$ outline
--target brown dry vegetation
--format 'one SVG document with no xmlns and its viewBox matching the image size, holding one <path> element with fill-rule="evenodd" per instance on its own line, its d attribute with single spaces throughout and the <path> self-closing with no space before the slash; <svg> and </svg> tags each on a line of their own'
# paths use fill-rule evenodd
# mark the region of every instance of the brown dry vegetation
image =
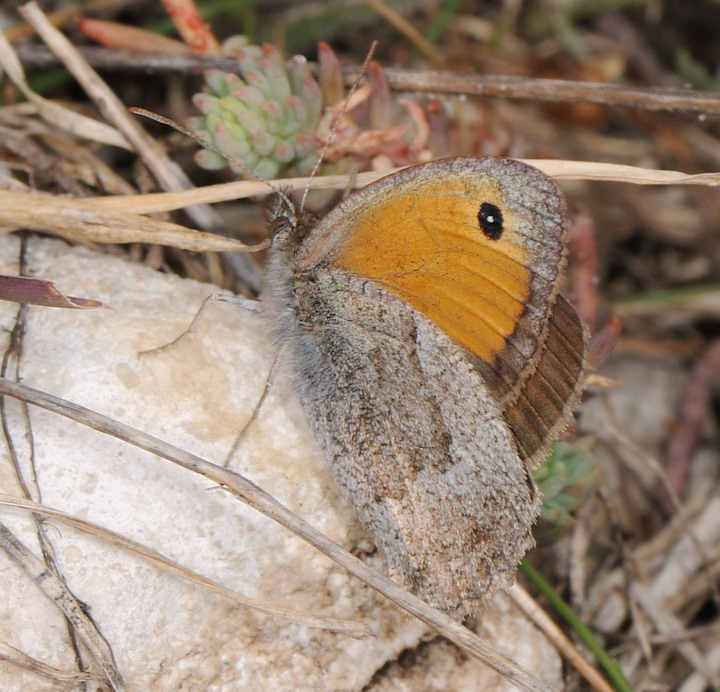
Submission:
<svg viewBox="0 0 720 692">
<path fill-rule="evenodd" d="M 720 202 L 717 177 L 695 178 L 692 184 L 663 184 L 651 171 L 668 170 L 694 175 L 720 172 L 720 3 L 711 1 L 653 0 L 630 2 L 467 2 L 453 9 L 428 47 L 367 6 L 352 15 L 332 12 L 333 3 L 260 2 L 244 16 L 236 7 L 207 18 L 219 38 L 243 32 L 243 23 L 287 55 L 299 51 L 314 60 L 318 41 L 328 41 L 345 66 L 361 65 L 371 38 L 379 40 L 375 60 L 385 67 L 394 98 L 413 98 L 432 114 L 432 98 L 447 106 L 452 116 L 433 119 L 428 148 L 434 156 L 490 155 L 617 164 L 648 169 L 646 184 L 632 184 L 622 168 L 568 174 L 563 182 L 573 223 L 567 289 L 597 339 L 596 352 L 615 348 L 588 389 L 571 435 L 594 467 L 592 490 L 584 494 L 571 524 L 561 527 L 539 526 L 538 547 L 527 558 L 590 629 L 636 690 L 705 690 L 720 686 L 719 518 L 718 387 L 720 368 Z M 189 198 L 157 202 L 141 197 L 128 208 L 106 198 L 182 189 L 168 162 L 176 161 L 198 187 L 231 179 L 228 173 L 206 174 L 193 165 L 194 143 L 153 123 L 133 140 L 134 117 L 98 109 L 99 91 L 55 71 L 60 62 L 19 26 L 9 30 L 32 90 L 49 100 L 23 98 L 5 57 L 0 129 L 0 176 L 5 232 L 44 232 L 166 271 L 252 295 L 260 289 L 261 261 L 232 252 L 266 237 L 259 203 L 233 201 L 213 212 L 198 207 L 192 216 L 146 214 L 185 206 Z M 87 55 L 123 104 L 142 107 L 180 121 L 194 113 L 189 97 L 198 89 L 202 58 L 162 54 L 154 62 L 127 52 L 96 48 Z M 115 2 L 82 12 L 144 27 L 164 16 L 159 3 Z M 451 3 L 417 1 L 404 4 L 402 16 L 420 33 L 437 24 Z M 89 123 L 72 120 L 80 115 L 110 121 L 114 127 L 87 138 Z M 566 666 L 565 689 L 587 688 L 574 666 Z M 60 18 L 61 29 L 78 45 L 89 44 L 73 23 Z M 41 211 L 27 205 L 30 190 L 49 193 Z M 82 224 L 67 210 L 77 203 L 85 214 Z M 607 326 L 615 316 L 623 324 L 621 336 Z M 542 595 L 535 594 L 553 618 L 557 615 Z M 563 622 L 566 635 L 575 640 L 576 630 Z M 617 85 L 618 90 L 601 90 L 596 84 Z M 119 129 L 130 142 L 120 146 Z M 236 191 L 217 198 L 238 198 Z"/>
</svg>

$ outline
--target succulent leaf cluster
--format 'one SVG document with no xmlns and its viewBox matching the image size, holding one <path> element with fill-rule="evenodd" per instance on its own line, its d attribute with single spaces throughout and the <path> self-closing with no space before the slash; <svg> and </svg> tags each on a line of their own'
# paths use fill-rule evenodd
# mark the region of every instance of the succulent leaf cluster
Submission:
<svg viewBox="0 0 720 692">
<path fill-rule="evenodd" d="M 323 107 L 321 88 L 311 74 L 304 56 L 296 56 L 286 63 L 278 51 L 270 44 L 259 46 L 249 45 L 245 36 L 234 36 L 223 44 L 223 54 L 238 58 L 238 74 L 211 69 L 205 76 L 205 90 L 194 96 L 193 101 L 202 114 L 189 120 L 187 127 L 226 156 L 209 149 L 201 149 L 196 156 L 196 163 L 207 169 L 220 169 L 228 165 L 237 173 L 249 173 L 260 179 L 270 179 L 291 168 L 303 176 L 311 171 L 319 156 L 315 133 Z"/>
<path fill-rule="evenodd" d="M 589 441 L 585 440 L 572 444 L 557 442 L 552 452 L 533 474 L 543 496 L 541 516 L 545 521 L 558 527 L 564 526 L 572 522 L 572 514 L 587 498 L 597 484 L 596 472 L 589 459 Z"/>
</svg>

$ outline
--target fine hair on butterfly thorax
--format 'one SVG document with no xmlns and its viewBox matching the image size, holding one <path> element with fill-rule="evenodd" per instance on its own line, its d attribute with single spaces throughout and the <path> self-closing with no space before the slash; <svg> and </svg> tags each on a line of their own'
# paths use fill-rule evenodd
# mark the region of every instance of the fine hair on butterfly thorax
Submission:
<svg viewBox="0 0 720 692">
<path fill-rule="evenodd" d="M 282 190 L 281 192 L 274 191 L 266 197 L 263 206 L 263 210 L 264 216 L 271 239 L 273 239 L 280 233 L 297 226 L 297 214 L 295 206 L 287 195 L 289 191 Z"/>
<path fill-rule="evenodd" d="M 300 207 L 294 203 L 289 189 L 280 189 L 269 194 L 265 200 L 263 206 L 264 216 L 273 249 L 277 251 L 284 249 L 296 249 L 308 233 L 318 221 L 318 217 L 304 206 Z"/>
</svg>

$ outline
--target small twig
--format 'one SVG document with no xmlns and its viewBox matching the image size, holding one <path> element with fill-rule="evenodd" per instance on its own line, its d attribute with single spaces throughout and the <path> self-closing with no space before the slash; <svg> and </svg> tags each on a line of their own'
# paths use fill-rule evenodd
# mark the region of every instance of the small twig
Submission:
<svg viewBox="0 0 720 692">
<path fill-rule="evenodd" d="M 245 437 L 253 424 L 259 416 L 262 408 L 273 386 L 281 362 L 282 352 L 276 354 L 266 379 L 263 391 L 255 406 L 251 415 L 238 434 L 230 450 L 226 456 L 223 466 L 228 467 L 230 463 Z"/>
<path fill-rule="evenodd" d="M 631 108 L 639 110 L 693 112 L 712 114 L 720 114 L 720 94 L 680 89 L 629 87 L 599 83 L 511 76 L 458 74 L 452 72 L 412 71 L 388 68 L 385 72 L 391 88 L 398 90 L 453 94 L 559 103 L 593 103 L 607 106 Z"/>
<path fill-rule="evenodd" d="M 206 307 L 211 303 L 216 302 L 223 302 L 237 306 L 244 310 L 255 314 L 259 314 L 259 301 L 249 299 L 239 296 L 213 292 L 206 297 L 194 316 L 189 326 L 181 333 L 169 342 L 165 343 L 160 346 L 138 351 L 137 354 L 140 357 L 154 355 L 171 349 L 190 335 L 195 333 L 196 328 L 202 317 Z"/>
<path fill-rule="evenodd" d="M 589 103 L 640 110 L 720 114 L 720 94 L 693 90 L 652 87 L 631 87 L 589 82 L 495 75 L 463 75 L 451 72 L 421 71 L 387 68 L 385 72 L 390 86 L 395 90 L 459 95 L 461 94 L 506 99 L 540 101 L 558 103 L 570 102 Z M 145 54 L 134 51 L 90 47 L 76 49 L 93 67 L 104 70 L 149 73 L 190 73 L 201 74 L 209 69 L 219 69 L 232 72 L 237 71 L 237 59 L 228 57 L 167 54 Z M 57 67 L 61 62 L 42 46 L 21 45 L 16 50 L 24 65 L 34 68 Z M 360 68 L 348 67 L 343 69 L 346 84 L 352 84 Z"/>
<path fill-rule="evenodd" d="M 189 53 L 147 53 L 135 50 L 88 46 L 80 46 L 76 48 L 79 54 L 95 69 L 111 72 L 128 72 L 144 74 L 158 74 L 177 73 L 201 75 L 208 69 L 218 69 L 226 71 L 237 71 L 237 59 L 225 56 L 193 55 Z M 25 43 L 14 46 L 18 56 L 25 67 L 32 70 L 56 68 L 63 63 L 45 46 Z"/>
</svg>

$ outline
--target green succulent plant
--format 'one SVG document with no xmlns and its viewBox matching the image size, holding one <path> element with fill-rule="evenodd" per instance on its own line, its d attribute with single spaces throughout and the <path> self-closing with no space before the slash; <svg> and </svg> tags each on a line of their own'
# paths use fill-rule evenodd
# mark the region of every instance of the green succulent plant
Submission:
<svg viewBox="0 0 720 692">
<path fill-rule="evenodd" d="M 314 134 L 323 108 L 322 92 L 319 85 L 311 75 L 305 57 L 296 56 L 286 63 L 274 46 L 266 44 L 262 47 L 250 45 L 244 36 L 235 36 L 223 43 L 223 54 L 238 58 L 238 74 L 215 70 L 206 73 L 204 91 L 195 95 L 192 101 L 202 114 L 187 121 L 189 129 L 227 156 L 205 148 L 196 153 L 196 162 L 203 168 L 217 170 L 229 165 L 237 173 L 249 173 L 260 179 L 271 179 L 292 168 L 302 175 L 309 173 L 318 161 L 319 155 Z"/>
<path fill-rule="evenodd" d="M 572 519 L 571 513 L 587 498 L 596 482 L 596 475 L 587 453 L 583 441 L 572 445 L 558 441 L 554 446 L 552 452 L 534 473 L 534 477 L 543 495 L 543 504 L 541 510 L 541 518 L 558 527 L 566 526 Z"/>
</svg>

